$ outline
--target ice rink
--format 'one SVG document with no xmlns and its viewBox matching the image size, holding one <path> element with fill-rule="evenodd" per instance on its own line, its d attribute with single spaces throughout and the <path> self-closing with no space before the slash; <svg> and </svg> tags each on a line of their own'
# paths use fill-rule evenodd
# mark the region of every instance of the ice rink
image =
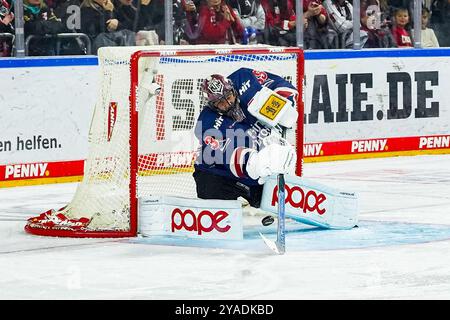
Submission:
<svg viewBox="0 0 450 320">
<path fill-rule="evenodd" d="M 286 237 L 287 253 L 282 256 L 275 255 L 249 230 L 243 242 L 227 245 L 223 243 L 157 243 L 140 239 L 75 239 L 49 238 L 30 235 L 23 231 L 26 219 L 52 208 L 62 207 L 71 199 L 77 183 L 22 187 L 0 189 L 0 299 L 275 299 L 450 299 L 450 155 L 371 159 L 305 164 L 304 176 L 334 187 L 356 191 L 359 195 L 361 208 L 359 227 L 348 231 L 328 231 L 287 222 L 289 232 Z M 275 238 L 271 228 L 267 227 L 268 237 Z"/>
</svg>

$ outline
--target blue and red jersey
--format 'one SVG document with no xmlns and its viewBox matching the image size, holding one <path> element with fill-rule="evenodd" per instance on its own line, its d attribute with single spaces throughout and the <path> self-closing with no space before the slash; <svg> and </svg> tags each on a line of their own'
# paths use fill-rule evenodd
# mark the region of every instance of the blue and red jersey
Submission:
<svg viewBox="0 0 450 320">
<path fill-rule="evenodd" d="M 246 68 L 241 68 L 226 77 L 231 80 L 239 98 L 239 104 L 245 114 L 245 119 L 239 123 L 229 116 L 219 114 L 208 107 L 204 107 L 198 118 L 195 130 L 196 136 L 202 144 L 195 165 L 196 169 L 210 172 L 210 173 L 235 179 L 247 185 L 255 185 L 259 183 L 249 177 L 246 170 L 247 161 L 252 151 L 262 149 L 262 139 L 270 135 L 272 129 L 267 127 L 248 112 L 248 105 L 258 91 L 264 86 L 291 100 L 294 106 L 298 93 L 295 87 L 285 79 L 277 75 Z"/>
</svg>

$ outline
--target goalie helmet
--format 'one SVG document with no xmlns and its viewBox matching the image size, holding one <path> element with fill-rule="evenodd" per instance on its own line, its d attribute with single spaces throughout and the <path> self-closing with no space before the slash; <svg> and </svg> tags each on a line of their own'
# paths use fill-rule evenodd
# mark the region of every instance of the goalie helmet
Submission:
<svg viewBox="0 0 450 320">
<path fill-rule="evenodd" d="M 242 121 L 245 117 L 245 116 L 239 104 L 239 97 L 237 92 L 233 86 L 233 82 L 221 75 L 217 74 L 213 74 L 204 80 L 201 86 L 201 91 L 204 97 L 207 101 L 207 106 L 217 113 L 229 116 L 236 121 Z"/>
</svg>

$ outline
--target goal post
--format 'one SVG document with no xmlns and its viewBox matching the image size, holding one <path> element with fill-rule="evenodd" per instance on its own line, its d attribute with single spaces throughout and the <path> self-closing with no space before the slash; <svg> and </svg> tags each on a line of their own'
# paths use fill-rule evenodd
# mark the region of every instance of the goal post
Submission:
<svg viewBox="0 0 450 320">
<path fill-rule="evenodd" d="M 39 235 L 71 237 L 132 237 L 138 234 L 138 197 L 168 195 L 195 198 L 195 185 L 192 175 L 195 158 L 200 145 L 194 134 L 196 120 L 205 102 L 200 92 L 200 85 L 207 76 L 214 73 L 227 75 L 242 67 L 279 74 L 298 88 L 297 106 L 299 115 L 296 128 L 288 136 L 288 140 L 296 146 L 297 160 L 296 174 L 301 176 L 303 152 L 303 88 L 304 66 L 303 50 L 292 47 L 250 46 L 166 46 L 101 48 L 99 52 L 100 90 L 90 125 L 88 157 L 85 162 L 84 175 L 71 202 L 60 210 L 50 210 L 28 220 L 25 230 L 30 233 Z"/>
</svg>

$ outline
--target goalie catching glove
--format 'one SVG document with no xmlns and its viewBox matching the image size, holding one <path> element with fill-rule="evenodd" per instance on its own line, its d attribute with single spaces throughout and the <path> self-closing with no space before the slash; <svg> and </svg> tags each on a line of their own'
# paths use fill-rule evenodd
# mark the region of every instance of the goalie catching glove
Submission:
<svg viewBox="0 0 450 320">
<path fill-rule="evenodd" d="M 272 144 L 259 151 L 253 151 L 249 157 L 246 169 L 248 174 L 252 179 L 257 180 L 259 184 L 264 184 L 265 180 L 271 175 L 276 174 L 284 174 L 293 173 L 295 169 L 296 159 L 296 153 L 294 147 L 290 145 L 283 146 L 278 144 Z"/>
</svg>

